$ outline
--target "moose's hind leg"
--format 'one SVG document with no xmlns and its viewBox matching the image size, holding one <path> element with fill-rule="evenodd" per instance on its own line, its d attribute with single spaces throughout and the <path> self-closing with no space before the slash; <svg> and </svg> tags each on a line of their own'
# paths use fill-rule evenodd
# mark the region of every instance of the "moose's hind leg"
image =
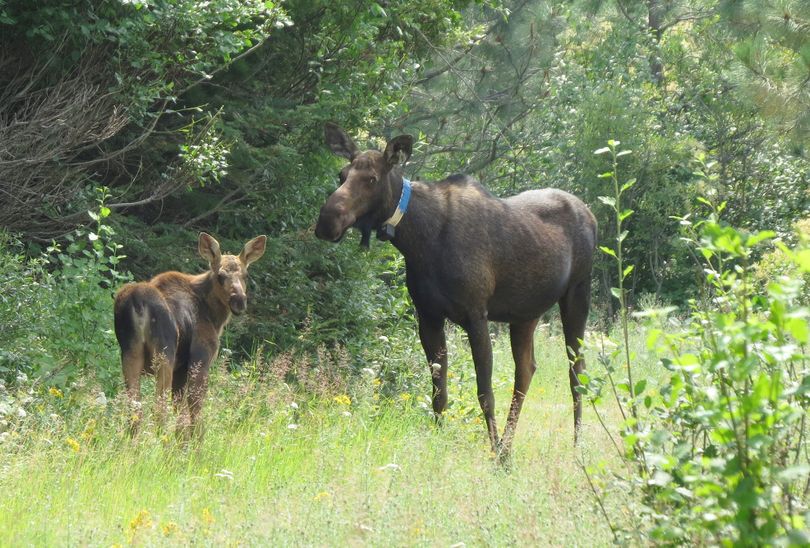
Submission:
<svg viewBox="0 0 810 548">
<path fill-rule="evenodd" d="M 136 434 L 142 419 L 142 408 L 140 400 L 141 390 L 141 378 L 144 368 L 146 352 L 143 344 L 130 344 L 128 348 L 121 350 L 122 367 L 128 403 L 130 408 L 130 425 L 131 433 Z"/>
<path fill-rule="evenodd" d="M 172 386 L 176 355 L 178 332 L 171 317 L 155 314 L 157 321 L 153 321 L 153 328 L 151 340 L 150 364 L 156 378 L 156 419 L 159 425 L 165 424 L 169 399 L 169 392 Z M 164 312 L 162 309 L 157 312 Z"/>
<path fill-rule="evenodd" d="M 533 339 L 535 329 L 539 320 L 538 319 L 527 322 L 510 324 L 510 333 L 511 345 L 515 366 L 515 379 L 512 400 L 503 435 L 499 449 L 501 460 L 508 459 L 511 451 L 511 446 L 521 409 L 536 368 Z"/>
<path fill-rule="evenodd" d="M 574 439 L 576 443 L 580 431 L 582 410 L 581 395 L 577 390 L 580 383 L 578 376 L 585 368 L 585 363 L 581 353 L 581 341 L 584 336 L 590 302 L 590 285 L 588 279 L 571 287 L 559 302 L 564 335 L 569 364 L 569 377 L 574 409 Z"/>
</svg>

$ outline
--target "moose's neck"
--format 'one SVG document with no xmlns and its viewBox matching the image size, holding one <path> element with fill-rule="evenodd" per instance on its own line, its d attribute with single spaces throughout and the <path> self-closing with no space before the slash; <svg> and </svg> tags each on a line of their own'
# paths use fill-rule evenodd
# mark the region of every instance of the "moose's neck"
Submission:
<svg viewBox="0 0 810 548">
<path fill-rule="evenodd" d="M 407 263 L 413 264 L 419 260 L 427 260 L 427 251 L 435 242 L 436 235 L 440 233 L 440 226 L 444 217 L 441 210 L 441 200 L 435 195 L 435 190 L 426 184 L 415 182 L 412 186 L 410 201 L 407 211 L 395 229 L 395 235 L 391 242 L 403 255 Z M 401 193 L 401 182 L 399 183 L 394 209 Z"/>
<path fill-rule="evenodd" d="M 211 272 L 207 272 L 197 276 L 194 281 L 195 291 L 202 305 L 202 310 L 206 315 L 215 328 L 219 331 L 227 324 L 231 316 L 231 312 L 229 306 L 221 301 L 221 299 L 216 296 L 214 274 Z"/>
</svg>

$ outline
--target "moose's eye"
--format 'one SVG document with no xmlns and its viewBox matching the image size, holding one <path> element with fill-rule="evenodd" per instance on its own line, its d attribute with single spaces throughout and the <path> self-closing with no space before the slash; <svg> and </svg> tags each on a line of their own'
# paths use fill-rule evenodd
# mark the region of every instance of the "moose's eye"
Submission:
<svg viewBox="0 0 810 548">
<path fill-rule="evenodd" d="M 221 285 L 224 285 L 226 281 L 227 277 L 225 273 L 220 272 L 219 274 L 218 272 L 218 280 Z"/>
<path fill-rule="evenodd" d="M 377 178 L 375 176 L 371 176 L 370 179 L 370 184 L 374 185 L 377 181 Z"/>
</svg>

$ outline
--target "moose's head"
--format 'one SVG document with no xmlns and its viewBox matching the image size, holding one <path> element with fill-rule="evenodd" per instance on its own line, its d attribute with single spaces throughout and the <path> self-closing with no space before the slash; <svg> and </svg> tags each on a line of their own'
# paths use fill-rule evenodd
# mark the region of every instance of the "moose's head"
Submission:
<svg viewBox="0 0 810 548">
<path fill-rule="evenodd" d="M 339 127 L 330 123 L 325 126 L 326 143 L 336 155 L 346 158 L 350 162 L 339 173 L 340 185 L 329 197 L 321 209 L 315 232 L 316 236 L 323 240 L 339 242 L 351 226 L 359 228 L 363 233 L 363 243 L 367 243 L 371 230 L 377 228 L 391 215 L 399 197 L 397 193 L 401 187 L 401 174 L 396 167 L 406 162 L 412 153 L 413 137 L 409 135 L 400 135 L 388 142 L 384 151 L 370 150 L 361 153 L 350 137 Z"/>
<path fill-rule="evenodd" d="M 209 262 L 211 272 L 213 276 L 213 295 L 218 300 L 234 314 L 238 315 L 244 312 L 247 306 L 247 295 L 246 291 L 247 271 L 249 265 L 259 259 L 265 252 L 267 236 L 261 235 L 246 243 L 240 255 L 222 255 L 218 241 L 207 233 L 201 232 L 199 236 L 198 249 L 200 255 Z"/>
</svg>

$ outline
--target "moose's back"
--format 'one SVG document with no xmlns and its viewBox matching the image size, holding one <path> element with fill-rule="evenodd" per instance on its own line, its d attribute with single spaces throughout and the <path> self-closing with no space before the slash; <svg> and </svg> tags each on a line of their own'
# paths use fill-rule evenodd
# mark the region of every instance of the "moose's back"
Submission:
<svg viewBox="0 0 810 548">
<path fill-rule="evenodd" d="M 536 318 L 556 303 L 569 287 L 590 277 L 592 256 L 596 243 L 596 221 L 587 206 L 573 195 L 554 189 L 531 190 L 503 200 L 495 197 L 470 177 L 454 177 L 428 186 L 414 182 L 415 191 L 435 194 L 429 201 L 434 207 L 417 222 L 433 223 L 434 239 L 424 243 L 424 252 L 408 263 L 409 287 L 417 300 L 458 322 L 477 307 L 485 310 L 490 320 L 511 322 Z"/>
</svg>

